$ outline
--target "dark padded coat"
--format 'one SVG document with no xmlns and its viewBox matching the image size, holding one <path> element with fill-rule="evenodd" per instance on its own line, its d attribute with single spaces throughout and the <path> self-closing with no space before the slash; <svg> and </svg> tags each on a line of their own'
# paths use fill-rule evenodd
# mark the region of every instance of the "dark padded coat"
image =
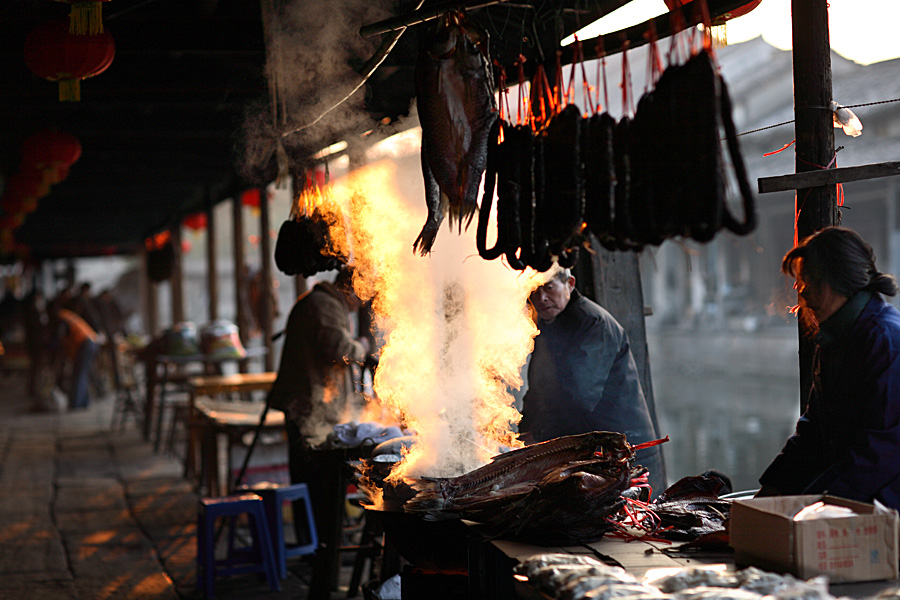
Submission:
<svg viewBox="0 0 900 600">
<path fill-rule="evenodd" d="M 900 509 L 900 312 L 876 294 L 861 291 L 821 325 L 816 342 L 813 381 L 807 409 L 798 421 L 795 432 L 760 479 L 761 483 L 784 494 L 826 493 L 866 502 L 876 499 L 891 507 Z"/>
<path fill-rule="evenodd" d="M 532 434 L 534 442 L 593 431 L 614 431 L 624 433 L 632 445 L 653 440 L 657 436 L 640 383 L 639 376 L 626 333 L 622 327 L 607 310 L 573 290 L 570 300 L 564 310 L 550 323 L 538 321 L 539 334 L 535 339 L 535 346 L 528 369 L 528 389 L 523 399 L 523 417 L 518 430 Z M 649 468 L 655 494 L 661 492 L 666 484 L 661 449 L 656 447 L 640 451 L 635 462 Z"/>
</svg>

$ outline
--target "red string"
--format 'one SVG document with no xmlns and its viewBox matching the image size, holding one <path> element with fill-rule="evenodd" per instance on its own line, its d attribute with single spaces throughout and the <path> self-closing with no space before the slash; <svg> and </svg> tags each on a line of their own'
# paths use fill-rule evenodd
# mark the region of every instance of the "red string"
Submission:
<svg viewBox="0 0 900 600">
<path fill-rule="evenodd" d="M 788 148 L 795 143 L 796 140 L 792 140 L 792 141 L 786 144 L 781 148 L 778 150 L 766 153 L 763 154 L 764 158 L 778 153 Z"/>
<path fill-rule="evenodd" d="M 622 82 L 621 84 L 623 97 L 622 106 L 623 114 L 628 114 L 630 109 L 632 116 L 635 112 L 633 102 L 629 103 L 633 94 L 629 94 L 631 86 L 630 69 L 628 65 L 627 52 L 629 44 L 628 40 L 624 40 L 622 46 Z"/>
<path fill-rule="evenodd" d="M 648 76 L 645 85 L 645 94 L 651 84 L 655 87 L 656 84 L 663 71 L 663 66 L 657 43 L 657 33 L 654 20 L 650 20 L 648 28 L 643 37 L 649 41 L 648 62 Z"/>
<path fill-rule="evenodd" d="M 585 109 L 585 117 L 587 117 L 590 111 L 594 110 L 593 92 L 594 88 L 588 79 L 584 62 L 584 56 L 582 42 L 576 37 L 576 50 L 582 77 L 582 90 Z"/>
<path fill-rule="evenodd" d="M 631 447 L 634 451 L 658 445 L 665 443 L 669 441 L 669 437 L 667 436 L 664 438 L 650 441 L 639 444 Z"/>
<path fill-rule="evenodd" d="M 669 51 L 667 57 L 667 62 L 669 65 L 681 63 L 680 49 L 682 48 L 683 41 L 682 36 L 677 35 L 683 32 L 686 26 L 681 8 L 682 4 L 681 0 L 675 0 L 676 4 L 676 8 L 670 11 L 670 25 L 673 33 L 671 37 Z"/>
<path fill-rule="evenodd" d="M 599 93 L 598 96 L 598 104 L 596 110 L 599 113 L 603 111 L 603 107 L 609 107 L 608 89 L 606 67 L 606 55 L 602 34 L 597 39 L 596 49 L 600 60 L 597 65 L 598 73 L 598 81 L 601 77 L 601 69 L 602 71 L 602 77 L 604 101 L 603 105 L 599 105 Z"/>
<path fill-rule="evenodd" d="M 524 123 L 530 121 L 530 104 L 528 100 L 529 95 L 525 93 L 526 80 L 524 74 L 524 63 L 526 59 L 521 53 L 516 64 L 518 72 L 518 90 L 517 125 L 521 126 Z M 525 113 L 523 118 L 523 108 Z"/>
</svg>

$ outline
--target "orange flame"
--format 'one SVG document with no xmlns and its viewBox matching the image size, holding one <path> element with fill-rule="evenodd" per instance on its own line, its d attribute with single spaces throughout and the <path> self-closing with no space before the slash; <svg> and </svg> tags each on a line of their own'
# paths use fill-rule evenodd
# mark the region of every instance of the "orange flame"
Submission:
<svg viewBox="0 0 900 600">
<path fill-rule="evenodd" d="M 426 215 L 417 143 L 405 133 L 406 146 L 384 149 L 392 160 L 377 160 L 332 183 L 335 200 L 348 221 L 349 256 L 356 266 L 355 287 L 361 298 L 372 299 L 377 331 L 384 339 L 373 387 L 380 403 L 417 434 L 417 442 L 391 476 L 454 476 L 481 466 L 503 446 L 521 447 L 511 428 L 520 418 L 510 391 L 522 385 L 521 370 L 532 347 L 537 330 L 527 310 L 527 296 L 539 284 L 536 274 L 522 274 L 497 261 L 483 261 L 475 254 L 474 229 L 458 236 L 448 230 L 439 235 L 429 258 L 416 257 L 411 248 Z"/>
</svg>

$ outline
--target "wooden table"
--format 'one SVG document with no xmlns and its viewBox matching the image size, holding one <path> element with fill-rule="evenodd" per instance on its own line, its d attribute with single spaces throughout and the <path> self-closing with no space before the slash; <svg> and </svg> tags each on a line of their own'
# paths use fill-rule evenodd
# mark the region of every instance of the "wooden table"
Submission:
<svg viewBox="0 0 900 600">
<path fill-rule="evenodd" d="M 218 464 L 218 434 L 226 433 L 230 442 L 247 431 L 253 430 L 259 423 L 265 404 L 260 402 L 231 401 L 214 398 L 223 394 L 236 393 L 245 394 L 257 391 L 268 392 L 277 376 L 276 372 L 190 377 L 187 384 L 189 399 L 188 445 L 186 452 L 184 471 L 185 477 L 194 480 L 197 474 L 197 450 L 200 446 L 200 476 L 197 485 L 211 495 L 217 495 L 223 488 L 220 483 Z M 264 428 L 271 429 L 284 426 L 284 413 L 271 409 L 267 414 Z"/>
<path fill-rule="evenodd" d="M 160 431 L 166 387 L 172 378 L 172 371 L 193 366 L 200 366 L 206 375 L 216 374 L 223 364 L 229 362 L 236 362 L 243 366 L 251 359 L 265 356 L 268 350 L 264 347 L 247 348 L 244 357 L 230 356 L 219 356 L 202 354 L 184 355 L 176 355 L 156 354 L 144 351 L 136 353 L 137 358 L 144 363 L 146 376 L 146 396 L 144 404 L 144 426 L 143 434 L 145 440 L 150 440 L 155 416 L 157 424 L 157 434 L 156 449 L 159 448 Z M 157 402 L 157 390 L 159 390 L 159 402 Z"/>
</svg>

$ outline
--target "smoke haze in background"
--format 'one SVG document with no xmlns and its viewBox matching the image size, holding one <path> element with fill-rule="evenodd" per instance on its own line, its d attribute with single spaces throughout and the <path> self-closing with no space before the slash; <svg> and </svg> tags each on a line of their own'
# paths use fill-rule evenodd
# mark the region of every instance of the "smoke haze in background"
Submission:
<svg viewBox="0 0 900 600">
<path fill-rule="evenodd" d="M 477 255 L 474 242 L 475 223 L 461 236 L 444 225 L 439 233 L 432 254 L 423 258 L 413 253 L 412 245 L 427 217 L 419 157 L 420 133 L 417 129 L 398 136 L 402 142 L 386 150 L 392 159 L 374 159 L 366 166 L 334 182 L 334 195 L 350 223 L 353 260 L 357 267 L 356 287 L 360 297 L 373 299 L 377 327 L 385 341 L 375 378 L 375 390 L 381 402 L 401 413 L 407 425 L 418 434 L 417 443 L 394 476 L 406 475 L 455 476 L 481 466 L 503 446 L 520 446 L 511 427 L 520 420 L 509 388 L 521 387 L 521 368 L 532 348 L 537 329 L 527 310 L 527 297 L 537 284 L 533 276 L 513 270 L 499 260 L 485 261 Z"/>
<path fill-rule="evenodd" d="M 239 152 L 242 174 L 253 175 L 265 170 L 272 158 L 279 142 L 289 147 L 317 150 L 316 144 L 359 123 L 360 130 L 374 124 L 363 106 L 365 87 L 361 89 L 317 123 L 302 131 L 283 137 L 282 133 L 312 122 L 346 96 L 362 79 L 353 69 L 362 65 L 377 51 L 381 37 L 363 38 L 359 35 L 359 26 L 387 18 L 392 14 L 389 0 L 269 0 L 262 3 L 267 35 L 267 55 L 266 74 L 269 84 L 269 97 L 248 108 L 242 127 Z"/>
</svg>

